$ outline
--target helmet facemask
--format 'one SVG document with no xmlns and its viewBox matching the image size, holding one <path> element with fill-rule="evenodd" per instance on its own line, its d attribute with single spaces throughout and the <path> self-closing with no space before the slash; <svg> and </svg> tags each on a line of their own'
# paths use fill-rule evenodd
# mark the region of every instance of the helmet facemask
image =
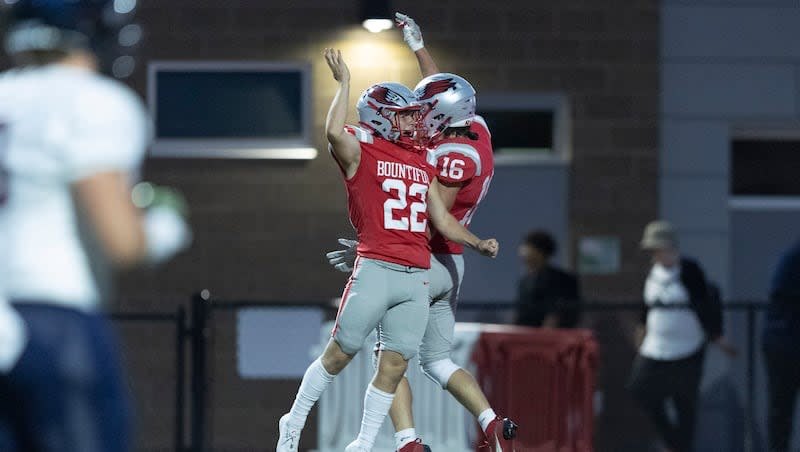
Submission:
<svg viewBox="0 0 800 452">
<path fill-rule="evenodd" d="M 417 103 L 423 106 L 421 122 L 423 126 L 426 139 L 430 142 L 441 136 L 448 127 L 458 127 L 469 126 L 475 115 L 476 102 L 474 89 L 468 81 L 454 74 L 440 73 L 427 77 L 418 83 L 414 93 L 417 98 Z"/>
<path fill-rule="evenodd" d="M 357 104 L 359 116 L 359 124 L 384 139 L 403 145 L 404 147 L 415 146 L 419 135 L 421 114 L 421 105 L 414 103 L 414 96 L 411 90 L 401 84 L 393 82 L 384 82 L 372 86 L 363 93 Z M 407 121 L 401 121 L 401 117 L 410 116 L 410 126 Z"/>
<path fill-rule="evenodd" d="M 420 138 L 422 113 L 421 107 L 417 105 L 410 105 L 412 106 L 401 108 L 385 108 L 379 113 L 388 119 L 391 124 L 391 129 L 389 141 L 393 141 L 406 147 L 416 147 L 419 143 Z M 409 117 L 408 124 L 404 126 L 401 122 L 403 117 Z"/>
</svg>

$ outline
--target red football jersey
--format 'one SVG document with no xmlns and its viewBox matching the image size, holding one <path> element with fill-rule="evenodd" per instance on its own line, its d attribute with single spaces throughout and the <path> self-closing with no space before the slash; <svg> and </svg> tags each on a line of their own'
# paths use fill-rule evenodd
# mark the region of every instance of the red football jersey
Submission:
<svg viewBox="0 0 800 452">
<path fill-rule="evenodd" d="M 465 138 L 450 138 L 443 140 L 435 145 L 432 150 L 437 161 L 437 177 L 440 182 L 447 183 L 463 183 L 449 212 L 463 225 L 467 228 L 479 204 L 488 191 L 494 172 L 493 150 L 491 143 L 491 135 L 485 122 L 482 117 L 476 116 L 470 127 L 471 131 L 478 134 L 478 141 Z M 433 253 L 442 254 L 463 254 L 463 246 L 448 240 L 437 231 L 432 228 L 431 248 Z"/>
<path fill-rule="evenodd" d="M 355 175 L 345 182 L 348 198 L 349 218 L 357 233 L 358 244 L 357 253 L 361 256 L 419 268 L 430 268 L 430 249 L 428 232 L 427 193 L 436 172 L 434 156 L 430 151 L 414 152 L 378 137 L 363 129 L 348 125 L 345 130 L 358 138 L 361 146 L 361 160 Z"/>
</svg>

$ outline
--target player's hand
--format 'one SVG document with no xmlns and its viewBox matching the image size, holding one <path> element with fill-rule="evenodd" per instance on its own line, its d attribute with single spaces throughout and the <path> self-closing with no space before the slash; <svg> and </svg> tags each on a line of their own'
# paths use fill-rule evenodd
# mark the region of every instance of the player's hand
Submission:
<svg viewBox="0 0 800 452">
<path fill-rule="evenodd" d="M 353 270 L 355 261 L 358 242 L 354 240 L 339 238 L 338 242 L 347 248 L 329 252 L 325 255 L 329 262 L 336 270 L 347 273 L 351 272 Z"/>
<path fill-rule="evenodd" d="M 341 51 L 337 49 L 326 48 L 324 51 L 324 56 L 335 80 L 341 83 L 350 81 L 350 74 L 349 69 L 342 58 Z"/>
<path fill-rule="evenodd" d="M 421 30 L 420 28 L 412 18 L 400 12 L 396 12 L 395 17 L 396 26 L 402 29 L 405 41 L 412 51 L 416 52 L 424 47 L 424 43 Z"/>
<path fill-rule="evenodd" d="M 488 257 L 495 258 L 499 251 L 499 242 L 494 238 L 490 239 L 481 240 L 477 245 L 475 249 L 483 255 Z"/>
<path fill-rule="evenodd" d="M 184 197 L 177 190 L 167 187 L 157 186 L 147 182 L 143 182 L 136 185 L 132 191 L 132 200 L 136 206 L 145 210 L 144 217 L 144 226 L 147 245 L 147 258 L 152 263 L 160 263 L 167 260 L 179 252 L 189 247 L 192 241 L 192 233 L 187 221 L 188 213 L 188 205 Z"/>
</svg>

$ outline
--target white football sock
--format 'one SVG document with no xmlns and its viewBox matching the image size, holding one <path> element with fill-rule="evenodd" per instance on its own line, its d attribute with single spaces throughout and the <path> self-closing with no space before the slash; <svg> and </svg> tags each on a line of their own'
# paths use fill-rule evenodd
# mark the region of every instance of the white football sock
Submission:
<svg viewBox="0 0 800 452">
<path fill-rule="evenodd" d="M 497 416 L 492 408 L 489 408 L 484 411 L 478 416 L 478 421 L 481 426 L 482 430 L 485 432 L 492 420 L 494 420 Z"/>
<path fill-rule="evenodd" d="M 399 450 L 407 444 L 416 440 L 417 436 L 414 428 L 408 428 L 397 432 L 394 434 L 396 449 Z"/>
<path fill-rule="evenodd" d="M 334 378 L 334 375 L 329 374 L 325 369 L 318 357 L 308 368 L 304 375 L 294 402 L 290 411 L 290 416 L 287 424 L 291 430 L 301 430 L 304 426 L 310 410 Z"/>
<path fill-rule="evenodd" d="M 373 446 L 380 428 L 392 404 L 394 398 L 394 394 L 384 392 L 376 388 L 371 383 L 366 390 L 364 402 L 364 409 L 361 426 L 357 441 L 361 447 L 367 450 L 371 450 Z"/>
</svg>

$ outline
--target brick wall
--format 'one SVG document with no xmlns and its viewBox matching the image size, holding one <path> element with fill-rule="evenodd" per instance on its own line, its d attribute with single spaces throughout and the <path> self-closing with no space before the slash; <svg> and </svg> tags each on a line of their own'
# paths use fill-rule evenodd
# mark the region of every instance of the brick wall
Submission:
<svg viewBox="0 0 800 452">
<path fill-rule="evenodd" d="M 358 2 L 351 0 L 328 1 L 208 0 L 140 0 L 140 18 L 147 32 L 140 60 L 300 60 L 313 62 L 314 136 L 321 158 L 305 163 L 246 161 L 150 159 L 144 174 L 153 181 L 176 186 L 186 194 L 191 208 L 195 239 L 193 249 L 160 269 L 138 271 L 121 278 L 122 309 L 167 309 L 199 288 L 209 288 L 217 297 L 298 300 L 327 298 L 339 294 L 344 278 L 327 267 L 322 254 L 351 229 L 345 215 L 345 196 L 338 172 L 323 150 L 322 123 L 335 86 L 319 54 L 327 46 L 343 47 L 354 74 L 353 93 L 378 80 L 393 79 L 413 85 L 419 78 L 413 57 L 407 52 L 397 32 L 372 35 L 357 27 Z M 657 214 L 658 62 L 658 1 L 516 0 L 493 2 L 471 0 L 423 2 L 395 1 L 395 7 L 417 18 L 424 30 L 426 43 L 442 69 L 463 74 L 480 90 L 561 91 L 570 97 L 573 117 L 570 214 L 572 250 L 578 238 L 585 235 L 619 235 L 622 240 L 622 270 L 618 275 L 583 278 L 585 293 L 592 298 L 637 296 L 644 260 L 635 247 L 642 226 Z M 234 375 L 232 347 L 220 347 L 215 362 L 215 404 L 213 433 L 216 445 L 226 448 L 268 446 L 274 441 L 277 417 L 289 406 L 296 382 L 244 382 Z M 128 340 L 134 374 L 142 378 L 166 356 L 148 334 L 129 333 Z M 141 424 L 145 448 L 153 450 L 169 445 L 169 435 L 154 416 L 144 416 Z M 152 381 L 153 391 L 163 395 L 145 403 L 145 413 L 162 413 L 169 409 L 168 387 Z M 145 71 L 140 67 L 130 83 L 143 94 Z M 313 420 L 304 438 L 304 447 L 315 445 Z M 232 338 L 224 336 L 216 344 L 231 343 Z"/>
<path fill-rule="evenodd" d="M 181 188 L 190 200 L 196 237 L 194 249 L 156 272 L 139 272 L 124 279 L 121 289 L 128 296 L 145 297 L 155 294 L 184 294 L 205 286 L 219 296 L 288 299 L 326 298 L 340 292 L 341 277 L 327 269 L 320 252 L 331 247 L 336 237 L 352 231 L 345 216 L 344 192 L 338 172 L 324 151 L 321 125 L 335 87 L 319 54 L 325 46 L 343 47 L 354 72 L 353 93 L 377 80 L 396 79 L 413 85 L 419 78 L 412 56 L 405 50 L 397 32 L 372 35 L 355 26 L 358 2 L 274 2 L 249 0 L 231 1 L 143 0 L 140 17 L 148 32 L 141 59 L 302 60 L 313 62 L 315 141 L 322 157 L 308 163 L 202 160 L 198 161 L 151 159 L 144 173 L 151 179 Z M 657 214 L 657 167 L 658 17 L 656 0 L 593 3 L 574 0 L 563 2 L 506 1 L 496 5 L 478 1 L 440 2 L 428 7 L 420 2 L 396 2 L 396 7 L 419 18 L 429 48 L 443 69 L 466 75 L 479 90 L 562 91 L 570 96 L 573 118 L 573 155 L 570 209 L 572 242 L 585 235 L 618 234 L 623 240 L 623 266 L 620 275 L 583 278 L 588 293 L 596 297 L 635 296 L 642 259 L 635 246 L 643 224 Z M 138 70 L 131 83 L 144 93 L 145 70 Z"/>
</svg>

